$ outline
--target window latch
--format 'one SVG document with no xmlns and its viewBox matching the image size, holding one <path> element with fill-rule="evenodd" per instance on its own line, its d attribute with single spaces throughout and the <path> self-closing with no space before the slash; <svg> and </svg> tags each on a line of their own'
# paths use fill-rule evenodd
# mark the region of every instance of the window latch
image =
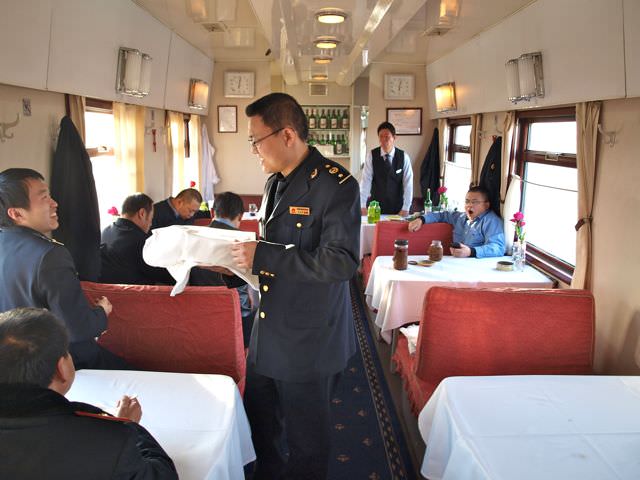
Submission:
<svg viewBox="0 0 640 480">
<path fill-rule="evenodd" d="M 559 154 L 555 153 L 550 153 L 546 152 L 545 155 L 545 160 L 548 161 L 557 162 L 558 160 Z"/>
</svg>

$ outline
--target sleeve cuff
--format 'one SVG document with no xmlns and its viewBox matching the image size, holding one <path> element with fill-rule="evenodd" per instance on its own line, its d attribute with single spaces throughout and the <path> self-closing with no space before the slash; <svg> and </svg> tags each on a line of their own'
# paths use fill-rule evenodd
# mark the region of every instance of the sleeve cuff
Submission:
<svg viewBox="0 0 640 480">
<path fill-rule="evenodd" d="M 470 257 L 476 257 L 476 251 L 475 247 L 470 247 L 471 252 Z"/>
</svg>

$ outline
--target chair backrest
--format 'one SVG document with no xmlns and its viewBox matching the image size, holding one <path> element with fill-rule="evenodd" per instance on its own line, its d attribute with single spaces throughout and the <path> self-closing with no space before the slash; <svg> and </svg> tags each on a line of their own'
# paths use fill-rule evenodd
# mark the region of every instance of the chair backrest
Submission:
<svg viewBox="0 0 640 480">
<path fill-rule="evenodd" d="M 595 331 L 595 308 L 593 296 L 589 291 L 565 289 L 484 289 L 433 287 L 425 294 L 416 358 L 416 376 L 435 386 L 443 379 L 450 376 L 489 375 L 569 374 L 592 374 Z"/>
<path fill-rule="evenodd" d="M 433 240 L 441 240 L 445 256 L 450 254 L 449 248 L 452 241 L 452 235 L 453 229 L 451 225 L 447 223 L 437 223 L 425 224 L 418 232 L 409 232 L 408 227 L 406 222 L 389 221 L 383 221 L 376 223 L 371 256 L 373 261 L 379 255 L 387 256 L 393 255 L 394 249 L 394 241 L 400 238 L 409 240 L 409 255 L 413 255 L 426 254 L 430 245 Z"/>
<path fill-rule="evenodd" d="M 210 218 L 198 218 L 194 219 L 193 225 L 198 226 L 207 226 L 211 223 L 212 219 Z"/>
<path fill-rule="evenodd" d="M 113 310 L 109 317 L 108 330 L 98 338 L 100 345 L 123 358 L 140 370 L 193 373 L 223 374 L 233 377 L 242 392 L 244 387 L 246 366 L 238 291 L 224 287 L 186 287 L 182 294 L 170 297 L 171 286 L 125 285 L 113 285 L 82 282 L 83 290 L 90 302 L 105 295 L 113 305 Z"/>
<path fill-rule="evenodd" d="M 259 236 L 259 222 L 256 220 L 241 220 L 239 228 L 242 231 L 253 232 L 256 234 L 256 238 L 260 237 Z"/>
</svg>

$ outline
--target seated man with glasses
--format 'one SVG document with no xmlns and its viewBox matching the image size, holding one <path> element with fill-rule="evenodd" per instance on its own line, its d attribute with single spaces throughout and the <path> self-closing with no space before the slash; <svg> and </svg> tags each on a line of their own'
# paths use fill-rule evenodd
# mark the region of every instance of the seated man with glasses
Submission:
<svg viewBox="0 0 640 480">
<path fill-rule="evenodd" d="M 444 222 L 453 225 L 453 244 L 459 244 L 459 247 L 451 246 L 451 254 L 456 257 L 475 257 L 479 258 L 503 256 L 505 251 L 505 242 L 503 226 L 503 220 L 495 213 L 491 209 L 487 190 L 477 186 L 469 189 L 466 195 L 464 212 L 453 211 L 431 212 L 412 221 L 408 225 L 409 232 L 419 231 L 423 224 Z"/>
</svg>

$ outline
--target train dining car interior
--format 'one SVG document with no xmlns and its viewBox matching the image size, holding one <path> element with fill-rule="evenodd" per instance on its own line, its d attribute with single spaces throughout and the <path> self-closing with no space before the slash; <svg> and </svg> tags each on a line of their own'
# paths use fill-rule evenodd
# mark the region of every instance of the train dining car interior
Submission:
<svg viewBox="0 0 640 480">
<path fill-rule="evenodd" d="M 640 0 L 0 0 L 0 479 L 166 478 L 225 480 L 327 479 L 331 480 L 640 479 L 640 258 L 634 238 L 640 238 Z"/>
</svg>

